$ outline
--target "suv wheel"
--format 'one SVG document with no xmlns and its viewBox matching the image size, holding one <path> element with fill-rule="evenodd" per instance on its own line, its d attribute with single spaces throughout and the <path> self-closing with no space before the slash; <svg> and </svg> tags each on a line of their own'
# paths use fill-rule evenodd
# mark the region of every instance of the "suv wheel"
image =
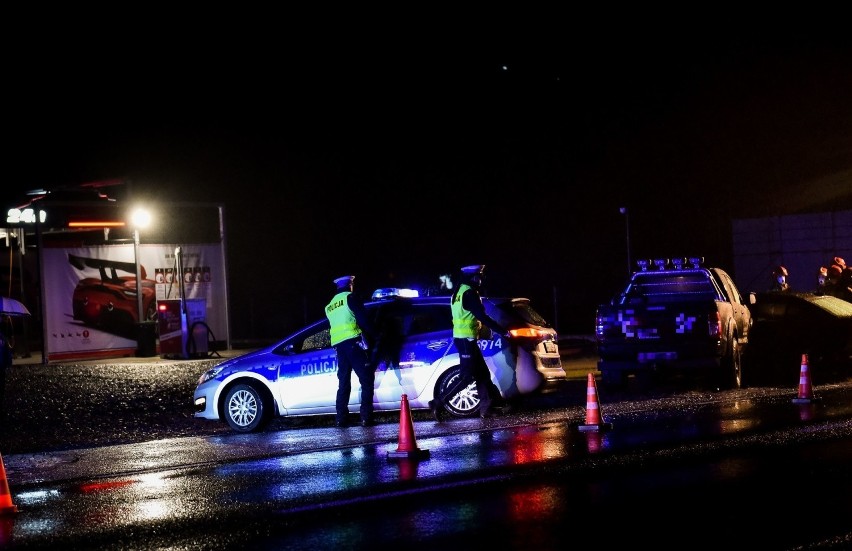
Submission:
<svg viewBox="0 0 852 551">
<path fill-rule="evenodd" d="M 735 334 L 731 333 L 728 338 L 729 340 L 729 348 L 721 363 L 719 375 L 719 387 L 723 389 L 740 389 L 743 385 L 743 363 L 742 350 Z"/>
</svg>

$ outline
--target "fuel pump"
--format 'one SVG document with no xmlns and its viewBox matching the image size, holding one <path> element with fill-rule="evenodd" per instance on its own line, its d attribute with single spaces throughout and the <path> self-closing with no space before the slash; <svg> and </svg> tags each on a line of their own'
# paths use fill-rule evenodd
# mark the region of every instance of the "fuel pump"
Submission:
<svg viewBox="0 0 852 551">
<path fill-rule="evenodd" d="M 185 286 L 181 247 L 176 247 L 175 252 L 176 269 L 175 274 L 179 281 L 178 285 L 179 299 L 173 299 L 157 300 L 157 305 L 161 356 L 165 358 L 186 358 L 205 357 L 208 352 L 208 327 L 206 323 L 206 299 L 202 298 L 185 299 Z"/>
</svg>

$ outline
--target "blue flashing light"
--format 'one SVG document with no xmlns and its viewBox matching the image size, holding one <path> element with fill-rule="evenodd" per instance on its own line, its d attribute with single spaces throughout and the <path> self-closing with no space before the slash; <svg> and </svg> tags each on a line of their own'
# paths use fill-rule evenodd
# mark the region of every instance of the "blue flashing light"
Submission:
<svg viewBox="0 0 852 551">
<path fill-rule="evenodd" d="M 419 293 L 417 290 L 404 288 L 379 288 L 372 295 L 372 300 L 378 300 L 395 297 L 412 298 L 419 297 Z"/>
<path fill-rule="evenodd" d="M 419 291 L 412 289 L 399 289 L 399 296 L 409 298 L 415 298 L 419 297 Z"/>
</svg>

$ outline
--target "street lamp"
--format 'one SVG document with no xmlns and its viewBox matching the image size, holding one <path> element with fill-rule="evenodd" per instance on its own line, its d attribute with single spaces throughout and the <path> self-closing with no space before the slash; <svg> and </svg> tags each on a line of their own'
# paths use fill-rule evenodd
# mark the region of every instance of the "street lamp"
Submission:
<svg viewBox="0 0 852 551">
<path fill-rule="evenodd" d="M 627 256 L 628 278 L 629 278 L 632 272 L 631 252 L 630 243 L 630 239 L 629 216 L 627 207 L 621 207 L 618 211 L 625 216 L 626 232 L 626 242 Z"/>
<path fill-rule="evenodd" d="M 142 286 L 142 280 L 141 267 L 139 259 L 139 246 L 140 242 L 139 229 L 149 227 L 151 220 L 150 212 L 141 208 L 136 208 L 131 215 L 131 223 L 133 228 L 134 250 L 134 258 L 136 277 L 137 311 L 137 323 L 144 321 Z"/>
</svg>

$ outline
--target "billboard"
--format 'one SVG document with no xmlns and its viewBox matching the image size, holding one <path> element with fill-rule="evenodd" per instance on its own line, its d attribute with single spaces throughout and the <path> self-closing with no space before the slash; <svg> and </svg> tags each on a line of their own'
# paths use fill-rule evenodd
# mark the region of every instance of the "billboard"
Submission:
<svg viewBox="0 0 852 551">
<path fill-rule="evenodd" d="M 70 247 L 44 247 L 42 253 L 45 311 L 49 313 L 44 321 L 45 330 L 44 343 L 48 361 L 73 358 L 133 355 L 137 347 L 138 300 L 134 246 L 129 244 Z M 180 298 L 206 300 L 206 324 L 216 341 L 228 341 L 225 266 L 221 245 L 216 244 L 176 245 L 172 244 L 139 244 L 139 250 L 143 321 L 156 321 L 156 301 Z"/>
</svg>

